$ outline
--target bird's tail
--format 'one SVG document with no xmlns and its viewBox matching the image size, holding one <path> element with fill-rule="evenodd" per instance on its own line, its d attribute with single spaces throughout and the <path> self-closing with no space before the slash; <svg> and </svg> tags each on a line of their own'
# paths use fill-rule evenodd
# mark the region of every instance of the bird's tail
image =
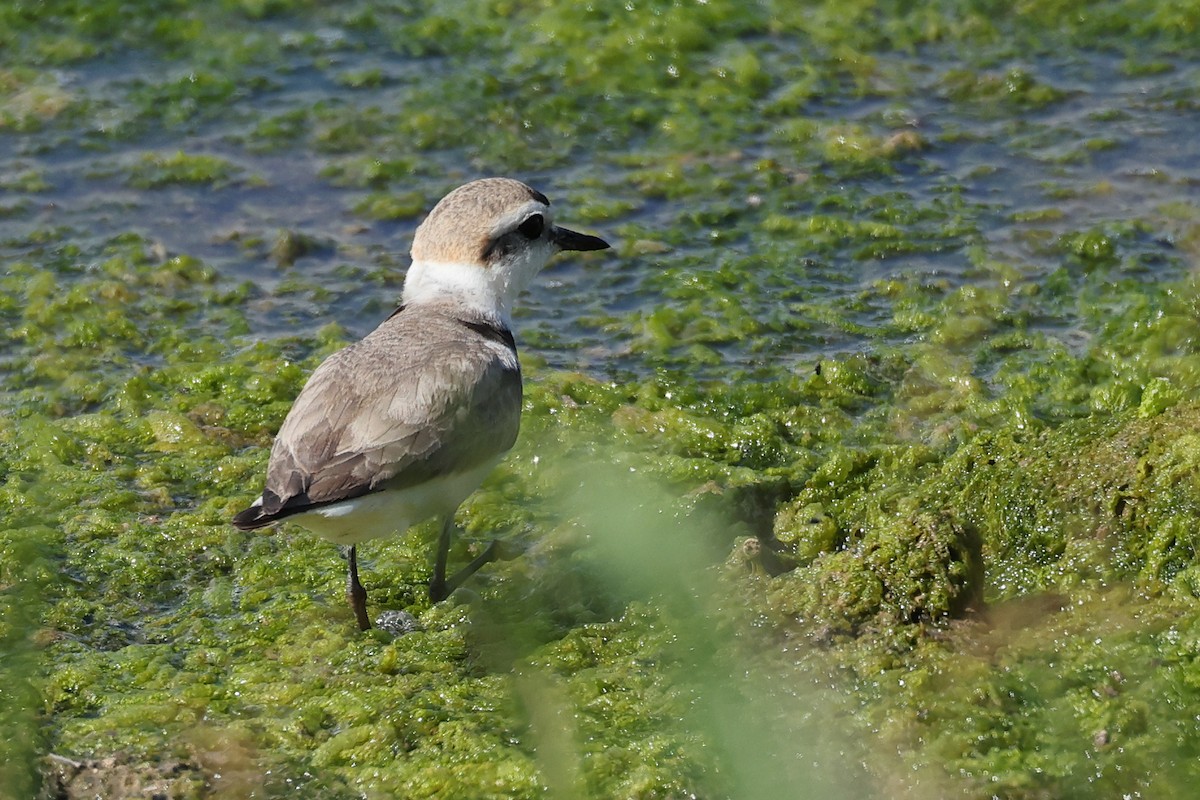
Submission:
<svg viewBox="0 0 1200 800">
<path fill-rule="evenodd" d="M 257 503 L 237 514 L 232 519 L 232 524 L 236 527 L 242 530 L 252 530 L 264 527 L 272 523 L 275 519 L 266 513 L 261 505 Z"/>
</svg>

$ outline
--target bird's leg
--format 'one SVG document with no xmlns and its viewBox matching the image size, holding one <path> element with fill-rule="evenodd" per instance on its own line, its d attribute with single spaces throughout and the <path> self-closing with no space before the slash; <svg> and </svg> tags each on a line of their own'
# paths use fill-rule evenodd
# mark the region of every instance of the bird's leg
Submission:
<svg viewBox="0 0 1200 800">
<path fill-rule="evenodd" d="M 445 582 L 445 596 L 449 596 L 468 578 L 486 564 L 496 559 L 498 544 L 494 539 L 484 551 Z"/>
<path fill-rule="evenodd" d="M 447 580 L 446 571 L 451 535 L 454 528 L 454 515 L 452 513 L 445 518 L 439 538 L 434 573 L 430 582 L 430 597 L 432 602 L 439 602 L 449 596 L 468 578 L 486 564 L 496 559 L 498 546 L 496 541 L 491 542 L 484 552 L 477 556 L 468 564 Z"/>
<path fill-rule="evenodd" d="M 454 513 L 450 512 L 442 522 L 442 533 L 438 537 L 438 558 L 433 564 L 433 576 L 430 580 L 430 600 L 437 603 L 446 599 L 468 578 L 478 572 L 480 567 L 496 559 L 497 543 L 493 541 L 484 551 L 471 560 L 469 564 L 457 572 L 446 582 L 446 562 L 450 557 L 450 535 L 454 529 Z"/>
<path fill-rule="evenodd" d="M 364 631 L 369 630 L 371 626 L 366 609 L 367 592 L 359 580 L 356 555 L 356 546 L 351 546 L 348 555 L 349 564 L 346 595 L 356 617 L 360 630 Z"/>
<path fill-rule="evenodd" d="M 433 576 L 430 581 L 430 598 L 432 602 L 439 602 L 449 595 L 446 585 L 446 571 L 451 535 L 454 525 L 454 511 L 444 518 L 442 528 L 439 536 Z"/>
</svg>

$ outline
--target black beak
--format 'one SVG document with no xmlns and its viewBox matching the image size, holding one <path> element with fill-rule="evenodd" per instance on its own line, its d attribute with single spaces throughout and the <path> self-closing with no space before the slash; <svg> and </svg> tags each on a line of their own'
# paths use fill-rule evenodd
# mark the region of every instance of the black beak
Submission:
<svg viewBox="0 0 1200 800">
<path fill-rule="evenodd" d="M 580 251 L 590 251 L 606 249 L 610 247 L 609 243 L 598 237 L 580 233 L 560 227 L 554 226 L 551 235 L 552 240 L 561 250 Z"/>
</svg>

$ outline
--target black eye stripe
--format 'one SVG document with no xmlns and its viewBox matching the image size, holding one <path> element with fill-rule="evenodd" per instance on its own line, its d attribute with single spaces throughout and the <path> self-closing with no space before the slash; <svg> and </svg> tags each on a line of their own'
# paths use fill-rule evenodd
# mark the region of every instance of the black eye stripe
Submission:
<svg viewBox="0 0 1200 800">
<path fill-rule="evenodd" d="M 482 254 L 484 261 L 489 262 L 505 258 L 513 252 L 525 248 L 524 242 L 533 242 L 543 236 L 546 230 L 546 222 L 544 216 L 538 212 L 526 218 L 516 229 L 500 235 L 488 242 Z"/>
<path fill-rule="evenodd" d="M 544 216 L 540 214 L 533 214 L 518 226 L 517 230 L 525 237 L 531 240 L 539 238 L 542 234 L 545 228 Z"/>
</svg>

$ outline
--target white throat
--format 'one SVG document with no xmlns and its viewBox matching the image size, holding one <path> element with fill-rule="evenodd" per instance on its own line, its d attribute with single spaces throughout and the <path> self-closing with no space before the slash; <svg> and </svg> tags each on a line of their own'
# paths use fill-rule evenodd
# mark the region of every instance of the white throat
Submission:
<svg viewBox="0 0 1200 800">
<path fill-rule="evenodd" d="M 507 262 L 485 267 L 481 265 L 450 262 L 414 261 L 406 274 L 402 301 L 405 305 L 432 302 L 453 302 L 490 318 L 495 319 L 511 329 L 511 313 L 518 295 L 544 265 L 553 249 L 546 247 L 532 249 Z"/>
<path fill-rule="evenodd" d="M 497 318 L 507 326 L 511 321 L 511 312 L 518 289 L 514 291 L 510 274 L 503 270 L 495 270 L 472 264 L 414 262 L 406 274 L 402 298 L 403 304 L 408 305 L 432 302 L 454 302 L 490 318 Z"/>
</svg>

